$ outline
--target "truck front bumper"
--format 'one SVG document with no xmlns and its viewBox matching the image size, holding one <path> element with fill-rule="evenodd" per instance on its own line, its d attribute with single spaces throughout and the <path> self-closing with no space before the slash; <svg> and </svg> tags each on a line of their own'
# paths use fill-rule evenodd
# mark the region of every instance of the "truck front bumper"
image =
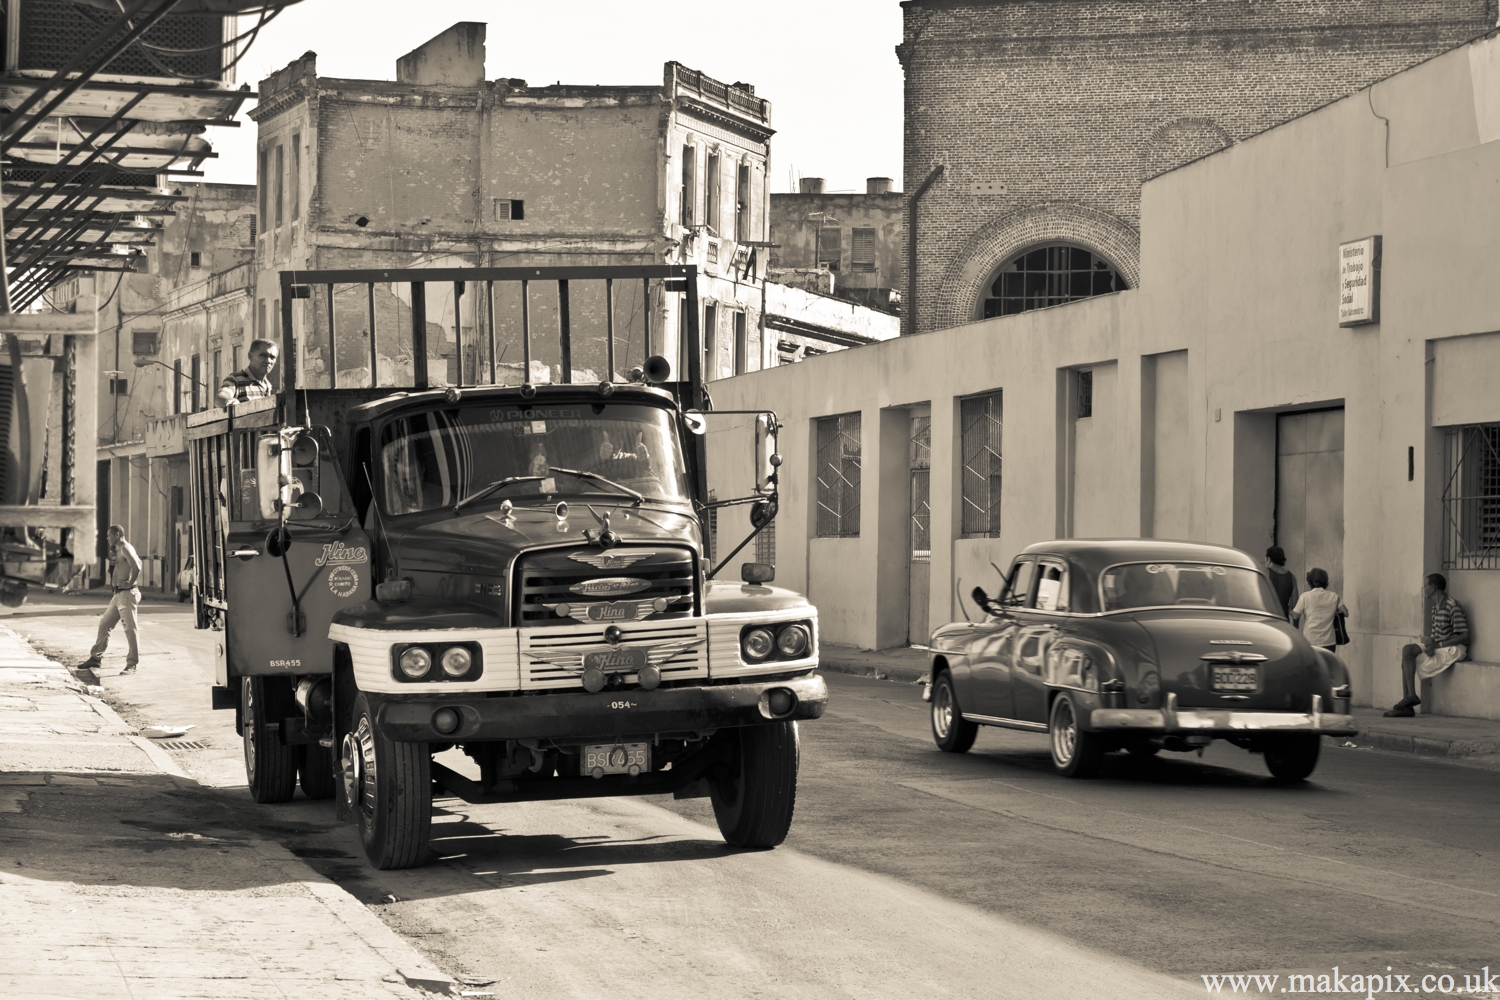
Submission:
<svg viewBox="0 0 1500 1000">
<path fill-rule="evenodd" d="M 1322 697 L 1314 694 L 1311 712 L 1306 713 L 1177 708 L 1175 695 L 1169 695 L 1167 706 L 1162 709 L 1094 709 L 1090 714 L 1091 727 L 1098 731 L 1117 731 L 1126 730 L 1175 735 L 1241 736 L 1253 733 L 1312 733 L 1331 736 L 1352 736 L 1359 732 L 1351 715 L 1322 712 Z"/>
<path fill-rule="evenodd" d="M 373 711 L 375 728 L 384 736 L 395 741 L 455 743 L 523 739 L 556 740 L 571 743 L 670 733 L 691 733 L 788 720 L 818 719 L 824 712 L 828 697 L 826 682 L 819 676 L 811 674 L 793 678 L 640 690 L 543 693 L 496 698 L 479 696 L 394 696 L 365 693 Z M 790 710 L 780 715 L 770 714 L 770 694 L 778 688 L 790 692 L 795 701 Z M 451 709 L 459 716 L 458 728 L 444 734 L 433 727 L 433 715 L 441 709 Z"/>
</svg>

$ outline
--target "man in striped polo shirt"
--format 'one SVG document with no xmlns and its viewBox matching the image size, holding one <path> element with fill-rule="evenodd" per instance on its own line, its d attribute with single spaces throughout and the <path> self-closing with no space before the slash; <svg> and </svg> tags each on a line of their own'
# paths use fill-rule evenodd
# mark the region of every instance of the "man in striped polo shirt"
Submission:
<svg viewBox="0 0 1500 1000">
<path fill-rule="evenodd" d="M 1446 593 L 1447 580 L 1441 573 L 1432 573 L 1426 577 L 1423 594 L 1430 607 L 1429 627 L 1423 644 L 1409 644 L 1403 648 L 1402 663 L 1403 699 L 1385 713 L 1384 717 L 1414 717 L 1414 708 L 1422 703 L 1417 691 L 1418 681 L 1431 679 L 1467 657 L 1467 646 L 1470 640 L 1469 627 L 1462 605 Z"/>
<path fill-rule="evenodd" d="M 227 407 L 240 402 L 271 397 L 274 391 L 268 378 L 278 359 L 278 348 L 271 340 L 257 339 L 251 342 L 246 367 L 233 372 L 223 379 L 218 395 L 221 405 Z"/>
</svg>

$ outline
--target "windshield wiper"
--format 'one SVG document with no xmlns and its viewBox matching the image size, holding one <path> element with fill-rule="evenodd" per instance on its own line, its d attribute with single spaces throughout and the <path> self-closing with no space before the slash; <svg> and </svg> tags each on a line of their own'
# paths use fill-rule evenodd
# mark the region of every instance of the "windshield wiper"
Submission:
<svg viewBox="0 0 1500 1000">
<path fill-rule="evenodd" d="M 508 485 L 519 482 L 532 481 L 540 481 L 545 477 L 539 476 L 516 476 L 498 480 L 463 498 L 454 505 L 453 512 L 457 513 L 462 507 Z"/>
<path fill-rule="evenodd" d="M 560 472 L 577 477 L 599 482 L 618 490 L 632 498 L 638 506 L 646 500 L 644 495 L 632 489 L 596 473 L 569 469 L 558 467 L 552 467 L 551 472 Z"/>
<path fill-rule="evenodd" d="M 637 506 L 645 502 L 644 495 L 597 473 L 556 467 L 551 467 L 548 476 L 522 476 L 508 477 L 491 483 L 457 502 L 452 510 L 456 513 L 470 503 L 478 500 L 508 485 L 520 482 L 539 481 L 552 477 L 551 473 L 561 473 L 583 479 L 597 481 L 609 486 L 631 497 Z"/>
</svg>

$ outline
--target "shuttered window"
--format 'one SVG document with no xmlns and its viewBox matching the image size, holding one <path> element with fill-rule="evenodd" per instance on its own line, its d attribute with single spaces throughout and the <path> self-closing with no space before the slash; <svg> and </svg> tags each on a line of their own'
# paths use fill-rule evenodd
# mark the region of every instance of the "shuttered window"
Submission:
<svg viewBox="0 0 1500 1000">
<path fill-rule="evenodd" d="M 872 228 L 854 228 L 851 233 L 851 272 L 874 272 L 876 268 L 876 230 Z"/>
</svg>

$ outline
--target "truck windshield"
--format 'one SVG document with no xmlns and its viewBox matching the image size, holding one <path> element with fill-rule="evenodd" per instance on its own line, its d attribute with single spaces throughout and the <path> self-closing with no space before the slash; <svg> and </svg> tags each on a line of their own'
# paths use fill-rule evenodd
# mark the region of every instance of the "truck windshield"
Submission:
<svg viewBox="0 0 1500 1000">
<path fill-rule="evenodd" d="M 520 479 L 488 494 L 494 500 L 570 494 L 629 494 L 610 486 L 616 483 L 649 499 L 685 502 L 688 496 L 684 461 L 669 411 L 650 405 L 599 402 L 547 406 L 491 405 L 459 406 L 411 414 L 391 421 L 382 430 L 379 454 L 382 506 L 388 515 L 401 515 L 451 506 L 500 480 Z"/>
<path fill-rule="evenodd" d="M 1100 577 L 1104 611 L 1108 612 L 1147 607 L 1180 606 L 1229 607 L 1280 616 L 1277 599 L 1265 577 L 1257 571 L 1241 567 L 1194 563 L 1158 563 L 1118 564 L 1106 570 Z"/>
</svg>

